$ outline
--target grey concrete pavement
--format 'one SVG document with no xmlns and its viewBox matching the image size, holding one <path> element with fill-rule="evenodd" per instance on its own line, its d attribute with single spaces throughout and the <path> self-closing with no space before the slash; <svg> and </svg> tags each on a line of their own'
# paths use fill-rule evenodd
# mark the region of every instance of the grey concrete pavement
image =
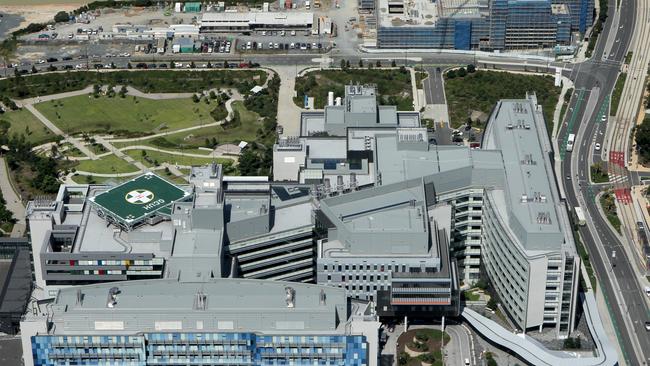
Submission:
<svg viewBox="0 0 650 366">
<path fill-rule="evenodd" d="M 14 189 L 10 179 L 7 165 L 4 158 L 0 158 L 0 187 L 2 195 L 6 202 L 6 207 L 12 212 L 14 217 L 17 221 L 15 224 L 11 233 L 11 237 L 22 237 L 24 234 L 26 226 L 25 217 L 25 208 L 18 194 Z"/>
</svg>

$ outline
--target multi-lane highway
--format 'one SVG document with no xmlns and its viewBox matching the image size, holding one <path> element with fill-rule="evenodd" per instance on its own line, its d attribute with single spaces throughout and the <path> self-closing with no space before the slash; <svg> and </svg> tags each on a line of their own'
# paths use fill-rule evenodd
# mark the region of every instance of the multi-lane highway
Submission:
<svg viewBox="0 0 650 366">
<path fill-rule="evenodd" d="M 643 323 L 648 319 L 648 311 L 643 292 L 633 269 L 632 258 L 628 258 L 617 235 L 610 230 L 607 221 L 601 216 L 595 200 L 601 186 L 590 185 L 589 170 L 591 164 L 600 152 L 595 149 L 596 142 L 605 148 L 606 125 L 610 122 L 606 115 L 609 96 L 612 91 L 635 32 L 635 27 L 638 12 L 636 0 L 622 0 L 620 8 L 620 17 L 611 16 L 616 6 L 616 1 L 609 1 L 610 16 L 591 59 L 575 67 L 571 74 L 575 89 L 565 120 L 558 135 L 560 150 L 565 149 L 565 142 L 569 133 L 577 134 L 574 150 L 563 155 L 562 167 L 566 196 L 569 206 L 584 206 L 590 219 L 587 226 L 580 228 L 580 234 L 589 252 L 592 264 L 599 280 L 598 285 L 609 307 L 626 363 L 631 365 L 646 364 L 650 355 L 650 339 Z"/>
</svg>

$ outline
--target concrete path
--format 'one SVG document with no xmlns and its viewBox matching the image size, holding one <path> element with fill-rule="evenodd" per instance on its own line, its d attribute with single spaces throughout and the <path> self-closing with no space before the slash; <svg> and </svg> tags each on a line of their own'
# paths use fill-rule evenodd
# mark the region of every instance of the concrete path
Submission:
<svg viewBox="0 0 650 366">
<path fill-rule="evenodd" d="M 552 140 L 557 139 L 557 134 L 563 121 L 560 121 L 560 116 L 562 107 L 564 104 L 565 96 L 569 89 L 574 87 L 573 83 L 570 79 L 563 76 L 562 79 L 562 89 L 557 102 L 554 112 L 553 117 L 553 121 Z"/>
<path fill-rule="evenodd" d="M 127 86 L 127 94 L 133 96 L 146 99 L 156 100 L 175 99 L 179 99 L 190 98 L 197 93 L 145 93 L 141 91 L 130 86 Z M 116 86 L 116 90 L 119 91 L 122 86 Z"/>
<path fill-rule="evenodd" d="M 86 146 L 76 139 L 65 133 L 61 130 L 41 113 L 30 103 L 26 103 L 22 106 L 33 114 L 37 118 L 47 127 L 55 134 L 63 137 L 66 142 L 68 142 L 77 148 L 81 152 L 89 157 L 93 160 L 97 159 L 96 155 L 86 147 Z"/>
<path fill-rule="evenodd" d="M 120 150 L 100 136 L 95 136 L 95 140 L 116 156 L 124 160 L 137 168 L 142 171 L 147 171 L 150 169 L 143 164 L 135 160 L 131 157 L 125 154 Z"/>
<path fill-rule="evenodd" d="M 85 88 L 80 90 L 79 90 L 54 94 L 43 96 L 38 96 L 33 98 L 29 98 L 21 100 L 14 101 L 19 105 L 30 104 L 34 104 L 49 101 L 67 98 L 77 96 L 89 94 L 93 93 L 93 86 L 89 86 Z"/>
<path fill-rule="evenodd" d="M 295 105 L 293 99 L 295 95 L 295 79 L 297 76 L 297 71 L 302 67 L 294 66 L 278 66 L 273 68 L 279 75 L 281 82 L 279 91 L 278 110 L 278 123 L 283 129 L 282 136 L 300 136 L 300 122 L 301 114 L 303 110 Z"/>
<path fill-rule="evenodd" d="M 121 152 L 131 150 L 145 150 L 154 151 L 158 152 L 172 155 L 192 157 L 199 158 L 221 158 L 228 159 L 236 161 L 238 159 L 235 157 L 221 154 L 214 151 L 208 154 L 203 154 L 187 153 L 183 152 L 166 150 L 146 145 L 135 145 L 116 149 Z"/>
<path fill-rule="evenodd" d="M 25 231 L 26 226 L 25 223 L 25 208 L 18 194 L 14 189 L 11 183 L 7 166 L 4 158 L 0 158 L 0 187 L 3 197 L 6 200 L 6 208 L 12 212 L 14 217 L 17 221 L 15 224 L 11 233 L 11 237 L 22 237 Z"/>
</svg>

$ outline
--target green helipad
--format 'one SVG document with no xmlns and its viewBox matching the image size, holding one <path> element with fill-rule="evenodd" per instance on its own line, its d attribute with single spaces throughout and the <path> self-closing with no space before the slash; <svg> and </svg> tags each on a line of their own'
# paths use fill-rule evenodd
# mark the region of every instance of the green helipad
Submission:
<svg viewBox="0 0 650 366">
<path fill-rule="evenodd" d="M 128 226 L 141 221 L 147 217 L 163 209 L 168 207 L 175 202 L 189 195 L 189 193 L 152 173 L 147 173 L 108 190 L 90 199 L 97 207 L 101 214 L 108 216 L 117 221 Z"/>
</svg>

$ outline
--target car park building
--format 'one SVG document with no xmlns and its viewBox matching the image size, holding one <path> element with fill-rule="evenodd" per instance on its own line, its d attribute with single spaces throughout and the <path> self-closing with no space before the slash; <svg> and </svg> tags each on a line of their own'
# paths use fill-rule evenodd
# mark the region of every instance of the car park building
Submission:
<svg viewBox="0 0 650 366">
<path fill-rule="evenodd" d="M 237 279 L 191 279 L 187 281 L 174 278 L 88 285 L 58 290 L 52 301 L 27 313 L 21 323 L 21 333 L 25 365 L 97 364 L 142 365 L 213 364 L 228 365 L 270 365 L 287 364 L 306 365 L 321 364 L 347 366 L 376 365 L 378 329 L 379 324 L 368 310 L 367 305 L 350 302 L 343 290 L 331 287 L 287 282 Z"/>
<path fill-rule="evenodd" d="M 395 210 L 390 220 L 404 220 L 408 223 L 392 229 L 408 231 L 417 216 L 396 209 L 408 201 L 413 213 L 419 210 L 431 233 L 448 227 L 450 262 L 457 261 L 459 278 L 468 283 L 477 281 L 483 273 L 492 281 L 497 295 L 510 317 L 521 330 L 554 326 L 559 336 L 567 336 L 574 328 L 579 264 L 565 205 L 559 198 L 549 157 L 551 152 L 543 117 L 534 94 L 525 99 L 501 101 L 491 116 L 482 149 L 429 144 L 427 129 L 419 127 L 419 120 L 396 118 L 401 112 L 376 113 L 381 109 L 371 108 L 368 98 L 374 98 L 369 91 L 354 94 L 347 88 L 342 111 L 328 105 L 323 113 L 306 112 L 302 114 L 301 136 L 283 140 L 274 148 L 274 174 L 276 179 L 290 179 L 315 185 L 314 195 L 318 198 L 321 210 L 317 217 L 317 231 L 322 242 L 317 251 L 317 282 L 336 285 L 344 279 L 327 275 L 331 265 L 345 265 L 341 258 L 353 257 L 349 265 L 357 265 L 353 274 L 351 267 L 341 269 L 347 275 L 360 276 L 361 283 L 349 282 L 364 287 L 348 288 L 350 294 L 362 299 L 379 299 L 365 271 L 374 271 L 375 259 L 371 251 L 355 250 L 355 246 L 363 247 L 354 236 L 361 232 L 372 233 L 375 227 L 381 231 L 384 216 Z M 389 190 L 396 184 L 407 184 L 419 179 L 424 188 L 409 188 L 410 192 L 426 192 L 394 205 L 378 190 L 375 197 L 361 199 L 365 191 L 381 188 Z M 426 220 L 425 211 L 432 217 L 431 208 L 447 205 L 451 222 L 447 226 L 444 219 Z M 384 272 L 376 280 L 380 290 L 392 285 Z M 392 266 L 401 270 L 413 265 L 405 260 Z M 336 210 L 346 200 L 358 203 L 353 207 Z M 420 249 L 419 261 L 432 256 Z M 330 253 L 337 253 L 340 263 L 333 263 Z M 368 115 L 368 119 L 360 118 L 355 113 Z M 439 248 L 445 241 L 438 235 Z M 329 253 L 328 244 L 337 249 Z M 400 242 L 400 234 L 392 242 Z M 400 253 L 394 252 L 392 256 L 398 258 Z M 334 118 L 337 112 L 344 117 Z"/>
</svg>

